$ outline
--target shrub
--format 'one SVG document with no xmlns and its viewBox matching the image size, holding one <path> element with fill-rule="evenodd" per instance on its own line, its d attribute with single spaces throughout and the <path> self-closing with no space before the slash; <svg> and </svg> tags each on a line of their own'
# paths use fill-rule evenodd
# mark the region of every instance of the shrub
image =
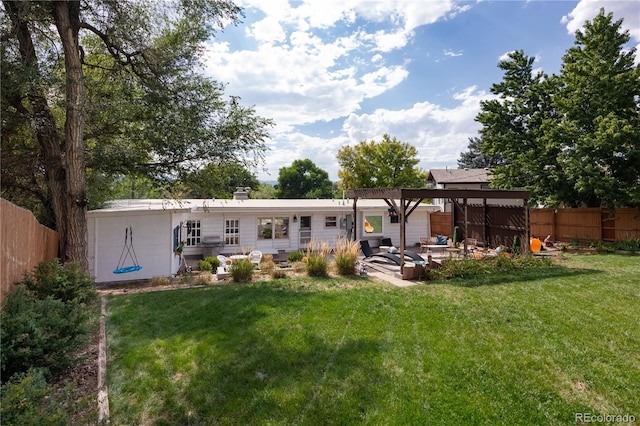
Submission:
<svg viewBox="0 0 640 426">
<path fill-rule="evenodd" d="M 290 253 L 289 252 L 288 258 L 289 262 L 295 262 L 303 260 L 304 254 L 303 252 L 298 250 L 299 251 L 294 251 Z"/>
<path fill-rule="evenodd" d="M 97 293 L 90 277 L 87 273 L 82 270 L 77 262 L 72 262 L 62 265 L 57 258 L 50 261 L 42 262 L 36 266 L 33 273 L 27 274 L 21 282 L 31 291 L 35 293 L 39 299 L 43 299 L 49 296 L 65 302 L 75 300 L 81 303 L 87 303 L 97 299 Z"/>
<path fill-rule="evenodd" d="M 3 379 L 11 377 L 13 374 L 25 372 L 32 367 L 42 368 L 51 373 L 57 373 L 72 364 L 74 351 L 88 340 L 90 313 L 86 306 L 75 301 L 63 301 L 49 296 L 40 300 L 35 293 L 20 285 L 16 290 L 7 295 L 5 304 L 0 312 L 1 356 L 1 375 Z"/>
<path fill-rule="evenodd" d="M 39 424 L 54 425 L 67 425 L 73 423 L 65 411 L 66 404 L 60 394 L 56 393 L 54 388 L 46 384 L 44 372 L 37 369 L 32 369 L 27 372 L 15 375 L 11 380 L 3 384 L 1 390 L 0 418 L 5 425 L 35 425 Z"/>
<path fill-rule="evenodd" d="M 167 277 L 159 276 L 155 276 L 157 277 L 152 277 L 149 281 L 150 286 L 154 287 L 157 286 L 165 286 L 170 284 L 171 280 Z"/>
<path fill-rule="evenodd" d="M 512 250 L 514 255 L 517 255 L 521 253 L 521 240 L 520 235 L 514 235 L 513 240 L 513 245 Z"/>
<path fill-rule="evenodd" d="M 253 263 L 248 260 L 240 260 L 232 263 L 229 273 L 231 275 L 233 282 L 247 282 L 251 281 L 253 275 L 254 267 Z"/>
<path fill-rule="evenodd" d="M 216 271 L 219 266 L 221 266 L 220 264 L 220 260 L 215 256 L 209 256 L 204 259 L 204 260 L 210 263 L 212 272 L 213 271 Z"/>
<path fill-rule="evenodd" d="M 336 241 L 335 262 L 337 273 L 344 276 L 349 275 L 355 275 L 357 270 L 357 260 L 360 248 L 358 241 L 350 241 L 345 238 L 341 238 Z"/>
<path fill-rule="evenodd" d="M 287 278 L 287 274 L 285 270 L 281 269 L 274 268 L 271 272 L 270 274 L 273 279 L 282 279 Z"/>
<path fill-rule="evenodd" d="M 212 269 L 212 265 L 208 260 L 204 259 L 205 260 L 201 260 L 198 262 L 198 266 L 201 271 L 211 271 Z"/>
<path fill-rule="evenodd" d="M 307 248 L 306 259 L 307 257 L 306 268 L 307 274 L 312 277 L 324 277 L 328 276 L 328 262 L 327 258 L 330 253 L 330 249 L 326 242 L 318 243 L 311 241 Z"/>
<path fill-rule="evenodd" d="M 261 272 L 267 274 L 271 274 L 276 268 L 276 266 L 274 262 L 272 256 L 271 259 L 267 260 L 263 259 L 261 263 Z"/>
</svg>

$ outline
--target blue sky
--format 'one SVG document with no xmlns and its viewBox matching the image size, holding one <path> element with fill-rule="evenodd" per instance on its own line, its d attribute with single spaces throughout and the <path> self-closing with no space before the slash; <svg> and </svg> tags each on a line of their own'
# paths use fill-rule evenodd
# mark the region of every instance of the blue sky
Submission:
<svg viewBox="0 0 640 426">
<path fill-rule="evenodd" d="M 229 26 L 205 47 L 205 74 L 227 85 L 227 94 L 240 96 L 244 105 L 253 106 L 259 115 L 274 120 L 265 165 L 256 171 L 259 180 L 276 181 L 280 167 L 289 167 L 294 160 L 308 158 L 327 172 L 332 181 L 338 181 L 336 154 L 341 147 L 365 140 L 381 141 L 384 132 L 417 148 L 421 169 L 456 167 L 460 153 L 466 151 L 469 138 L 476 136 L 480 126 L 474 121 L 481 100 L 491 98 L 490 86 L 502 80 L 503 74 L 496 65 L 509 51 L 520 50 L 536 58 L 535 67 L 550 75 L 559 73 L 562 57 L 575 40 L 574 34 L 603 7 L 617 19 L 622 19 L 631 36 L 629 47 L 640 47 L 640 1 L 487 1 L 467 2 L 424 0 L 316 0 L 298 1 L 276 0 L 239 0 L 247 16 L 239 26 Z"/>
</svg>

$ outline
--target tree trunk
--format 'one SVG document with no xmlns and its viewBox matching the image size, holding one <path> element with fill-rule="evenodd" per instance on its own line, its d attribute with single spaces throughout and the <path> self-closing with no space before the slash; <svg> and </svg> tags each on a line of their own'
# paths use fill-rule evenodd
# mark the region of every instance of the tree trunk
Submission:
<svg viewBox="0 0 640 426">
<path fill-rule="evenodd" d="M 33 124 L 38 142 L 42 150 L 46 172 L 60 244 L 60 257 L 63 262 L 78 261 L 83 269 L 88 270 L 87 220 L 86 216 L 87 202 L 85 192 L 85 170 L 82 109 L 83 89 L 81 61 L 78 41 L 79 21 L 79 1 L 60 1 L 53 3 L 52 9 L 54 20 L 60 36 L 65 56 L 66 82 L 66 108 L 65 137 L 62 141 L 58 134 L 55 118 L 49 106 L 39 77 L 32 80 L 28 88 L 27 96 L 33 110 Z M 4 0 L 3 4 L 12 22 L 18 42 L 23 64 L 38 76 L 38 62 L 28 21 L 30 12 L 28 4 L 8 0 Z"/>
<path fill-rule="evenodd" d="M 79 15 L 80 1 L 55 1 L 54 6 L 54 20 L 61 39 L 65 57 L 66 87 L 65 155 L 66 163 L 66 178 L 65 199 L 67 211 L 66 247 L 63 253 L 63 260 L 69 260 L 78 261 L 84 270 L 88 270 L 88 246 L 86 180 L 83 133 L 83 118 L 82 114 L 84 94 L 82 65 L 78 35 L 80 26 Z"/>
<path fill-rule="evenodd" d="M 66 180 L 61 142 L 56 129 L 56 122 L 45 97 L 39 76 L 38 63 L 31 34 L 26 17 L 22 13 L 26 10 L 17 2 L 9 0 L 2 2 L 12 22 L 18 41 L 22 61 L 26 68 L 38 76 L 31 81 L 27 93 L 27 97 L 33 110 L 33 125 L 37 140 L 42 150 L 45 167 L 46 178 L 48 183 L 52 205 L 55 217 L 56 229 L 59 234 L 59 241 L 60 253 L 64 253 L 66 242 L 67 228 L 65 220 L 67 207 L 64 198 Z"/>
</svg>

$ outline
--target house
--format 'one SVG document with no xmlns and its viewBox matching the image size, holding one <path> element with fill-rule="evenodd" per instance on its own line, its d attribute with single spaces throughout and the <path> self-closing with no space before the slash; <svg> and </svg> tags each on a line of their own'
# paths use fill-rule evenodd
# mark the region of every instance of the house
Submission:
<svg viewBox="0 0 640 426">
<path fill-rule="evenodd" d="M 460 169 L 447 168 L 443 169 L 430 169 L 427 179 L 427 186 L 434 189 L 490 189 L 491 173 L 489 169 L 476 169 L 466 168 Z M 452 204 L 450 200 L 444 199 L 432 199 L 433 204 L 441 207 L 444 212 L 452 212 Z M 488 204 L 514 204 L 514 200 L 504 199 L 488 200 Z M 483 204 L 483 199 L 468 199 L 469 204 Z"/>
<path fill-rule="evenodd" d="M 351 199 L 249 199 L 239 190 L 232 199 L 192 199 L 170 200 L 165 199 L 119 200 L 113 201 L 105 208 L 88 211 L 90 271 L 96 282 L 121 281 L 175 275 L 180 267 L 181 257 L 175 253 L 184 242 L 184 257 L 203 257 L 218 251 L 226 255 L 246 253 L 256 248 L 266 254 L 286 253 L 305 249 L 310 241 L 325 242 L 333 247 L 339 238 L 352 238 L 354 207 Z M 382 200 L 360 200 L 358 204 L 355 239 L 368 239 L 375 248 L 379 238 L 389 237 L 398 245 L 400 237 L 400 227 L 397 214 Z M 430 213 L 439 211 L 439 207 L 421 203 L 406 224 L 407 244 L 417 244 L 420 236 L 430 234 Z M 119 261 L 123 256 L 133 260 L 143 268 L 129 273 L 115 274 L 114 270 L 121 266 Z M 212 248 L 203 243 L 217 239 L 222 242 L 222 247 Z"/>
</svg>

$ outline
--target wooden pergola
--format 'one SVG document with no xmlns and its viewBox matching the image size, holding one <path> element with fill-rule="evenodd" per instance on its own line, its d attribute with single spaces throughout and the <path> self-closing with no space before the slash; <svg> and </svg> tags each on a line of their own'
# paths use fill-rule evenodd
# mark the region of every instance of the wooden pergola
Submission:
<svg viewBox="0 0 640 426">
<path fill-rule="evenodd" d="M 499 199 L 522 200 L 526 226 L 526 241 L 529 240 L 530 233 L 529 210 L 528 205 L 529 191 L 517 190 L 473 189 L 426 189 L 404 188 L 370 188 L 368 189 L 354 189 L 347 192 L 348 197 L 353 199 L 353 208 L 354 212 L 353 225 L 354 232 L 352 234 L 355 242 L 357 235 L 357 203 L 359 199 L 383 199 L 388 206 L 396 211 L 399 216 L 400 230 L 400 248 L 401 270 L 404 269 L 404 254 L 406 241 L 405 228 L 406 220 L 422 201 L 435 198 L 448 199 L 455 203 L 462 199 L 461 203 L 464 213 L 464 235 L 467 236 L 467 207 L 469 199 L 481 199 L 486 203 L 487 199 Z M 467 254 L 466 237 L 464 250 Z"/>
</svg>

